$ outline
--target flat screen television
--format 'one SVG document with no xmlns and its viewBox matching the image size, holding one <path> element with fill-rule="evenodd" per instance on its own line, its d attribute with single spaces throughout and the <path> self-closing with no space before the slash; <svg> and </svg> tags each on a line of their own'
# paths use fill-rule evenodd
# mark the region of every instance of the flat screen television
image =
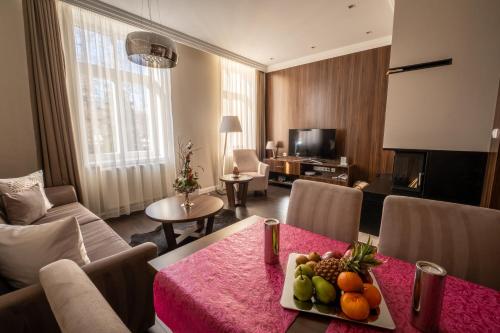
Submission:
<svg viewBox="0 0 500 333">
<path fill-rule="evenodd" d="M 335 139 L 336 129 L 289 129 L 289 156 L 296 156 L 313 158 L 334 159 L 336 158 L 335 145 Z"/>
</svg>

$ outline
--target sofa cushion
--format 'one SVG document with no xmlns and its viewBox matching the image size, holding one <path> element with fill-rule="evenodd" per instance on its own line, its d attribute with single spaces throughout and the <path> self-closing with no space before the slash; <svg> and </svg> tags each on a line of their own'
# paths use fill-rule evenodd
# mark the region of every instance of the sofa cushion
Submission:
<svg viewBox="0 0 500 333">
<path fill-rule="evenodd" d="M 60 206 L 54 207 L 48 210 L 46 215 L 42 218 L 35 222 L 34 224 L 42 224 L 55 221 L 69 216 L 75 216 L 79 224 L 82 225 L 87 224 L 87 223 L 100 220 L 100 218 L 95 215 L 82 205 L 79 203 L 76 202 Z"/>
<path fill-rule="evenodd" d="M 80 226 L 86 251 L 90 260 L 93 261 L 107 257 L 127 250 L 131 248 L 107 223 L 102 220 L 96 221 L 81 225 Z"/>
<path fill-rule="evenodd" d="M 81 266 L 90 262 L 85 250 L 79 226 L 74 217 L 68 217 L 66 218 L 49 224 L 39 225 L 17 226 L 13 225 L 0 225 L 0 272 L 8 281 L 10 285 L 16 288 L 21 288 L 38 282 L 38 272 L 43 266 L 60 259 L 69 259 L 74 261 Z"/>
<path fill-rule="evenodd" d="M 4 179 L 0 179 L 0 197 L 8 193 L 14 193 L 23 191 L 30 188 L 35 185 L 39 185 L 43 196 L 45 204 L 47 209 L 49 209 L 53 206 L 46 196 L 44 189 L 43 172 L 44 171 L 40 170 L 30 174 L 26 176 L 15 178 Z M 2 207 L 2 202 L 0 202 L 0 207 Z"/>
<path fill-rule="evenodd" d="M 44 197 L 38 184 L 34 186 L 21 192 L 7 193 L 2 197 L 3 202 L 8 219 L 11 224 L 18 225 L 28 225 L 41 218 L 47 214 L 47 210 Z"/>
</svg>

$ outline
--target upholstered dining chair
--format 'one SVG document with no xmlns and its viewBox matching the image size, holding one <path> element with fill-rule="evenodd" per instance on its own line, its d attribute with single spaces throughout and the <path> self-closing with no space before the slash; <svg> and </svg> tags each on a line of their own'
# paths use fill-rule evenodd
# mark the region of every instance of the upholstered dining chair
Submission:
<svg viewBox="0 0 500 333">
<path fill-rule="evenodd" d="M 89 332 L 98 333 L 123 333 L 131 331 L 124 324 L 91 281 L 79 266 L 71 260 L 63 259 L 48 265 L 41 269 L 39 273 L 39 279 L 51 308 L 62 333 L 85 333 Z"/>
<path fill-rule="evenodd" d="M 414 263 L 419 260 L 425 260 L 437 263 L 445 268 L 449 274 L 486 286 L 500 290 L 500 253 L 499 249 L 500 225 L 500 211 L 485 208 L 417 198 L 397 196 L 388 196 L 384 202 L 379 240 L 379 249 L 380 253 Z"/>
<path fill-rule="evenodd" d="M 351 243 L 358 239 L 359 226 L 362 200 L 362 191 L 348 187 L 312 181 L 302 180 L 296 180 L 293 184 L 289 202 L 286 223 L 292 225 L 342 241 Z"/>
<path fill-rule="evenodd" d="M 252 149 L 234 149 L 233 152 L 233 161 L 234 165 L 238 168 L 241 174 L 249 175 L 253 177 L 248 186 L 248 191 L 263 191 L 267 195 L 268 182 L 270 169 L 269 165 L 259 161 L 258 156 L 257 158 L 256 150 Z"/>
</svg>

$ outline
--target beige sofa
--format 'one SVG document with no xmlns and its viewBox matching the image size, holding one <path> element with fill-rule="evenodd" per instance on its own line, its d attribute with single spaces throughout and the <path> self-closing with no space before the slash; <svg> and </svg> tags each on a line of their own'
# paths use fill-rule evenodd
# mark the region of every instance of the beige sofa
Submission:
<svg viewBox="0 0 500 333">
<path fill-rule="evenodd" d="M 147 262 L 157 256 L 157 247 L 152 243 L 146 243 L 132 248 L 102 220 L 78 203 L 76 194 L 72 186 L 60 186 L 45 189 L 48 198 L 54 205 L 42 219 L 38 220 L 35 224 L 49 223 L 68 216 L 75 216 L 79 222 L 85 247 L 91 263 L 82 267 L 113 309 L 132 332 L 143 332 L 154 324 L 154 315 L 152 289 L 154 273 Z M 0 326 L 2 331 L 14 333 L 21 332 L 56 332 L 60 331 L 40 284 L 36 284 L 17 290 L 10 290 L 4 280 L 0 277 Z"/>
</svg>

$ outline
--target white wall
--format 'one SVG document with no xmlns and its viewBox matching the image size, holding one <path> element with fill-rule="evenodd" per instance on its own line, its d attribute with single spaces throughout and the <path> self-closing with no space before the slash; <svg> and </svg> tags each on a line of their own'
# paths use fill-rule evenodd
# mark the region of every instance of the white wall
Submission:
<svg viewBox="0 0 500 333">
<path fill-rule="evenodd" d="M 1 0 L 0 5 L 0 43 L 1 47 L 0 58 L 0 178 L 5 178 L 19 176 L 29 173 L 40 167 L 37 152 L 37 143 L 35 136 L 28 73 L 23 15 L 22 0 Z"/>
<path fill-rule="evenodd" d="M 198 150 L 194 152 L 193 165 L 203 167 L 204 171 L 199 171 L 200 181 L 202 188 L 214 186 L 217 180 L 218 136 L 220 135 L 218 131 L 220 112 L 220 70 L 219 57 L 184 45 L 178 45 L 179 62 L 175 68 L 171 69 L 173 118 L 175 139 L 191 140 Z"/>
<path fill-rule="evenodd" d="M 384 137 L 384 148 L 427 149 L 469 151 L 489 151 L 490 139 L 500 75 L 500 1 L 490 0 L 396 0 L 390 66 L 394 67 L 453 57 L 453 65 L 390 75 L 389 82 Z"/>
</svg>

